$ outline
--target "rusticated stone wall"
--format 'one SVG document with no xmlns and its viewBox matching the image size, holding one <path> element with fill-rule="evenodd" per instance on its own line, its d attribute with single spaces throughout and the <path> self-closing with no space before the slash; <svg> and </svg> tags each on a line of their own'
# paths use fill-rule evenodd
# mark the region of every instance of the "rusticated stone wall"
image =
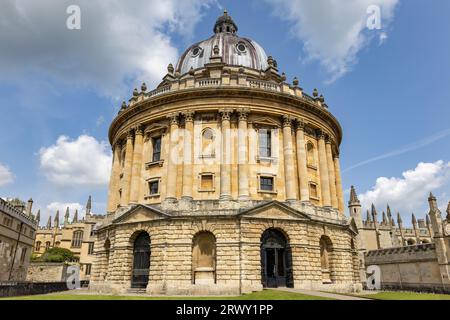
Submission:
<svg viewBox="0 0 450 320">
<path fill-rule="evenodd" d="M 157 219 L 144 221 L 117 223 L 99 230 L 95 249 L 96 257 L 90 288 L 97 291 L 125 292 L 130 288 L 133 263 L 133 241 L 140 232 L 148 232 L 151 240 L 151 252 L 149 281 L 147 292 L 155 294 L 237 294 L 262 290 L 261 269 L 261 236 L 266 229 L 275 228 L 284 234 L 292 251 L 292 260 L 294 287 L 298 288 L 343 291 L 352 291 L 357 289 L 359 279 L 354 278 L 357 271 L 353 270 L 354 260 L 350 244 L 353 236 L 350 230 L 344 225 L 294 219 L 271 219 L 270 216 L 280 216 L 280 211 L 277 207 L 267 210 L 262 217 L 237 216 L 211 217 L 175 217 L 168 219 Z M 215 283 L 207 284 L 194 284 L 192 273 L 192 248 L 194 235 L 202 231 L 212 232 L 216 240 L 216 270 Z M 319 241 L 322 236 L 328 237 L 333 245 L 330 259 L 332 284 L 323 284 L 320 257 L 320 248 Z M 108 262 L 105 246 L 108 240 L 111 244 Z"/>
</svg>

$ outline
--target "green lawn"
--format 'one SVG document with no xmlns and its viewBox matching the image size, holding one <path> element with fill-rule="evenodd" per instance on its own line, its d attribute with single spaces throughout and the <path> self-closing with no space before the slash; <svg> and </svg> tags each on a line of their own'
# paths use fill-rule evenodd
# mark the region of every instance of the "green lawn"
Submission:
<svg viewBox="0 0 450 320">
<path fill-rule="evenodd" d="M 63 293 L 43 295 L 27 296 L 20 297 L 4 298 L 7 300 L 333 300 L 330 299 L 288 292 L 272 290 L 262 290 L 264 291 L 238 296 L 207 297 L 159 297 L 137 296 L 100 295 L 80 294 Z"/>
<path fill-rule="evenodd" d="M 419 293 L 412 292 L 381 292 L 376 294 L 362 295 L 358 295 L 359 297 L 363 297 L 371 299 L 382 300 L 450 300 L 450 295 L 444 294 Z"/>
</svg>

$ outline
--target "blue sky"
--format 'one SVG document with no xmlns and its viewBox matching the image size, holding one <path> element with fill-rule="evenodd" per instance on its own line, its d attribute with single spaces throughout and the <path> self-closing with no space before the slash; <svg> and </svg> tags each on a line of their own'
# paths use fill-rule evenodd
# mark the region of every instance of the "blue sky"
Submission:
<svg viewBox="0 0 450 320">
<path fill-rule="evenodd" d="M 433 190 L 443 209 L 450 199 L 450 107 L 450 39 L 448 35 L 450 2 L 443 0 L 373 0 L 343 1 L 338 5 L 332 0 L 311 1 L 303 0 L 232 1 L 168 0 L 163 3 L 142 1 L 130 4 L 126 1 L 61 1 L 43 0 L 38 3 L 22 0 L 5 0 L 0 17 L 0 151 L 0 197 L 32 198 L 45 215 L 69 203 L 74 209 L 84 205 L 89 194 L 93 196 L 94 212 L 104 213 L 107 196 L 107 165 L 110 155 L 109 147 L 106 143 L 108 126 L 117 111 L 121 101 L 129 98 L 133 89 L 145 81 L 151 88 L 163 77 L 168 62 L 175 63 L 180 53 L 193 42 L 210 37 L 215 20 L 225 7 L 239 26 L 239 35 L 253 38 L 277 59 L 280 71 L 284 71 L 290 81 L 298 75 L 302 87 L 309 93 L 316 87 L 323 93 L 332 113 L 340 120 L 344 133 L 341 154 L 344 189 L 348 190 L 351 184 L 356 186 L 365 206 L 374 201 L 381 212 L 387 201 L 409 221 L 411 212 L 421 217 L 427 210 L 427 194 Z M 381 5 L 382 30 L 365 29 L 366 9 L 369 4 Z M 64 26 L 68 15 L 65 10 L 72 3 L 81 7 L 81 30 L 69 30 Z"/>
</svg>

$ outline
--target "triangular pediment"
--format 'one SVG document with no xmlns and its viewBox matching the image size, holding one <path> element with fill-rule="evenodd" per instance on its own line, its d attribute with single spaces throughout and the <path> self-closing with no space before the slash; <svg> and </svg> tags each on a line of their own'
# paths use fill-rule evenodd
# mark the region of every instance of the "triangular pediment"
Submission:
<svg viewBox="0 0 450 320">
<path fill-rule="evenodd" d="M 279 122 L 276 121 L 269 117 L 260 117 L 252 120 L 251 123 L 252 123 L 254 127 L 271 127 L 278 128 L 281 126 Z"/>
<path fill-rule="evenodd" d="M 254 218 L 268 219 L 303 220 L 310 220 L 310 217 L 306 214 L 296 210 L 292 208 L 287 205 L 277 201 L 274 201 L 267 203 L 250 208 L 243 211 L 238 214 L 243 217 Z"/>
<path fill-rule="evenodd" d="M 148 221 L 166 219 L 170 217 L 170 216 L 163 212 L 153 207 L 142 205 L 137 205 L 124 213 L 117 218 L 112 222 L 117 223 L 129 223 L 144 222 Z"/>
</svg>

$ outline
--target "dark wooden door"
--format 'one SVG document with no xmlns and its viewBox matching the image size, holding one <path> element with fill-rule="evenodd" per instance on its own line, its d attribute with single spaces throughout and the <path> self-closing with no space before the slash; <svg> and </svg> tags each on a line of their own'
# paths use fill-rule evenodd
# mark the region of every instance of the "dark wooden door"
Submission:
<svg viewBox="0 0 450 320">
<path fill-rule="evenodd" d="M 293 287 L 293 281 L 292 264 L 291 251 L 283 234 L 277 230 L 273 229 L 269 229 L 262 235 L 261 250 L 261 259 L 262 283 L 264 287 L 272 288 L 281 287 Z"/>
<path fill-rule="evenodd" d="M 150 260 L 150 236 L 146 233 L 141 233 L 134 242 L 133 259 L 132 281 L 131 286 L 133 288 L 146 288 L 149 280 Z"/>
</svg>

